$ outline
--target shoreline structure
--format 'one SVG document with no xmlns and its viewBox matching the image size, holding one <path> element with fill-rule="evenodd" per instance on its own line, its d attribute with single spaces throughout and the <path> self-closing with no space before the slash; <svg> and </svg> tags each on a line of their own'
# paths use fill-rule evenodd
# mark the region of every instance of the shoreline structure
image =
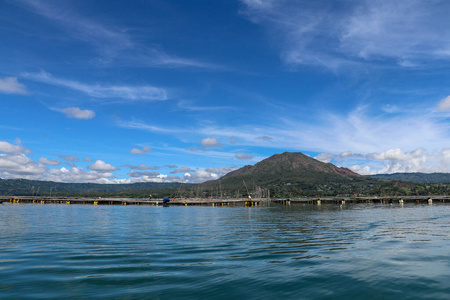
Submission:
<svg viewBox="0 0 450 300">
<path fill-rule="evenodd" d="M 0 196 L 0 202 L 21 203 L 56 204 L 73 204 L 108 205 L 165 205 L 190 206 L 194 205 L 215 206 L 256 206 L 266 203 L 273 203 L 285 205 L 296 204 L 312 204 L 316 205 L 329 204 L 364 203 L 405 204 L 403 203 L 430 204 L 436 202 L 443 203 L 450 202 L 450 196 L 394 196 L 372 197 L 318 197 L 296 198 L 260 198 L 256 199 L 240 198 L 173 198 L 165 204 L 162 199 L 128 198 L 107 198 L 63 197 L 31 196 Z"/>
</svg>

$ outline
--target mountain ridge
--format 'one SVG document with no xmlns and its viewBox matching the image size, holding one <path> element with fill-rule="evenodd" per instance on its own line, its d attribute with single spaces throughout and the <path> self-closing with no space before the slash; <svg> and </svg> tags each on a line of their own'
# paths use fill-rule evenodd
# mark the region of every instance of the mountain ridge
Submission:
<svg viewBox="0 0 450 300">
<path fill-rule="evenodd" d="M 330 163 L 323 163 L 300 152 L 285 152 L 281 154 L 275 154 L 259 162 L 252 166 L 251 165 L 247 165 L 237 170 L 231 172 L 221 177 L 223 179 L 231 178 L 237 176 L 245 176 L 258 174 L 264 172 L 267 174 L 281 176 L 285 173 L 296 173 L 301 174 L 313 172 L 320 172 L 347 177 L 364 177 L 346 168 L 338 167 Z"/>
<path fill-rule="evenodd" d="M 407 172 L 403 173 L 381 174 L 369 175 L 369 177 L 380 179 L 395 180 L 405 181 L 419 183 L 450 183 L 450 173 L 435 172 L 435 173 L 411 172 Z"/>
</svg>

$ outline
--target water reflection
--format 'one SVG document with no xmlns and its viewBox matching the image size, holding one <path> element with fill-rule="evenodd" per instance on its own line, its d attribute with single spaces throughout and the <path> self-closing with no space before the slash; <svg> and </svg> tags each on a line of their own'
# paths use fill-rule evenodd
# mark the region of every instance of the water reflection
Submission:
<svg viewBox="0 0 450 300">
<path fill-rule="evenodd" d="M 233 297 L 246 298 L 391 298 L 399 296 L 403 298 L 442 298 L 449 294 L 450 264 L 445 250 L 450 247 L 450 206 L 438 204 L 432 206 L 412 205 L 329 205 L 315 206 L 311 205 L 271 206 L 246 208 L 242 207 L 142 207 L 63 205 L 7 205 L 0 212 L 0 228 L 2 235 L 0 242 L 0 274 L 3 278 L 0 288 L 0 299 L 23 298 L 28 295 L 32 298 L 81 298 L 221 298 L 228 299 Z"/>
</svg>

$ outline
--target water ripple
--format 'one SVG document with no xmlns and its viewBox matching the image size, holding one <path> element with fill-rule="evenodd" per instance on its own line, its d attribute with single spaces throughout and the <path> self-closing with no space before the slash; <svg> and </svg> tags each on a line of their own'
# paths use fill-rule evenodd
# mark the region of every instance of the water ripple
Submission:
<svg viewBox="0 0 450 300">
<path fill-rule="evenodd" d="M 226 299 L 234 298 L 255 299 L 289 298 L 294 299 L 362 298 L 381 299 L 391 298 L 414 299 L 449 299 L 450 264 L 446 250 L 450 248 L 450 205 L 421 206 L 417 205 L 398 207 L 385 205 L 311 206 L 272 206 L 251 208 L 233 207 L 225 208 L 197 207 L 138 207 L 39 205 L 3 205 L 0 214 L 0 229 L 2 236 L 0 243 L 0 299 L 64 298 L 69 299 L 180 299 L 203 298 Z"/>
</svg>

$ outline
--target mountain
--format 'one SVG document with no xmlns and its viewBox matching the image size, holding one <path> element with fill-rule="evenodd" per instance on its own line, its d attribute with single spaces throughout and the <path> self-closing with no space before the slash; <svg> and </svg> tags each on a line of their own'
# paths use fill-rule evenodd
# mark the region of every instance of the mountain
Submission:
<svg viewBox="0 0 450 300">
<path fill-rule="evenodd" d="M 253 179 L 257 178 L 266 181 L 278 181 L 282 179 L 288 180 L 293 178 L 297 179 L 302 178 L 309 181 L 314 179 L 321 180 L 325 177 L 332 177 L 341 180 L 356 177 L 362 177 L 362 176 L 346 168 L 340 168 L 330 163 L 324 163 L 310 157 L 302 153 L 298 152 L 293 153 L 289 152 L 286 152 L 282 154 L 276 154 L 252 166 L 247 165 L 237 170 L 230 172 L 221 178 L 224 179 L 242 176 L 249 176 Z"/>
<path fill-rule="evenodd" d="M 286 195 L 297 194 L 308 195 L 317 194 L 332 195 L 337 194 L 339 190 L 344 189 L 348 192 L 352 192 L 359 193 L 368 182 L 372 182 L 376 180 L 362 176 L 346 168 L 341 168 L 329 163 L 323 163 L 304 154 L 299 152 L 286 152 L 281 154 L 276 154 L 252 166 L 248 165 L 227 174 L 218 180 L 210 181 L 201 184 L 202 189 L 209 192 L 220 190 L 231 195 L 239 191 L 240 194 L 245 194 L 248 189 L 250 194 L 257 190 L 269 190 L 273 194 Z"/>
<path fill-rule="evenodd" d="M 370 177 L 374 178 L 383 179 L 396 180 L 413 182 L 420 183 L 450 183 L 450 173 L 395 173 L 393 174 L 383 174 L 371 175 Z"/>
</svg>

